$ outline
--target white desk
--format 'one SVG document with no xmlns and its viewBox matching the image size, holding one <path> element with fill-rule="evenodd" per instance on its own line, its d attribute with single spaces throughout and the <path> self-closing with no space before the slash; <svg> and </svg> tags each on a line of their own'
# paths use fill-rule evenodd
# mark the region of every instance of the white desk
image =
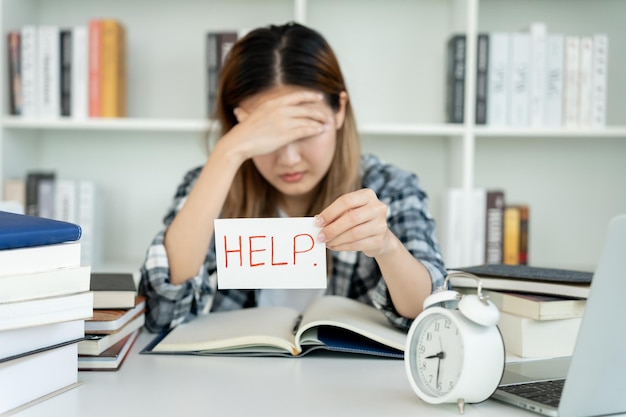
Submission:
<svg viewBox="0 0 626 417">
<path fill-rule="evenodd" d="M 15 417 L 46 416 L 80 417 L 163 416 L 171 417 L 186 416 L 336 416 L 381 417 L 404 416 L 459 416 L 457 406 L 450 404 L 435 406 L 423 403 L 412 391 L 405 373 L 403 361 L 344 355 L 313 354 L 300 359 L 276 358 L 168 356 L 160 355 L 140 355 L 139 352 L 154 336 L 144 332 L 139 337 L 121 369 L 116 372 L 79 372 L 79 379 L 84 384 L 16 413 Z M 534 414 L 491 400 L 482 403 L 466 405 L 466 416 L 533 416 Z"/>
</svg>

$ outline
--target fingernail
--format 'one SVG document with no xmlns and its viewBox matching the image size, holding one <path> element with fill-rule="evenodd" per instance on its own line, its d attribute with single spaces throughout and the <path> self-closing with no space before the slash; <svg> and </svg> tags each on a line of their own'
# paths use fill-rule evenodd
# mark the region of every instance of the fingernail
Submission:
<svg viewBox="0 0 626 417">
<path fill-rule="evenodd" d="M 320 232 L 317 236 L 317 240 L 320 242 L 324 242 L 326 241 L 326 237 L 324 233 L 322 232 Z"/>
<path fill-rule="evenodd" d="M 322 226 L 324 223 L 324 221 L 322 217 L 318 215 L 314 215 L 315 225 L 320 226 Z"/>
</svg>

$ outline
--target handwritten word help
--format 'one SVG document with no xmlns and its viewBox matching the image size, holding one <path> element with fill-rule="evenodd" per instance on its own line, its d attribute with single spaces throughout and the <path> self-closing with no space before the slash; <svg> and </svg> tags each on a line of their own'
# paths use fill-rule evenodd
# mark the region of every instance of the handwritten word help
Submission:
<svg viewBox="0 0 626 417">
<path fill-rule="evenodd" d="M 315 226 L 313 217 L 298 218 L 215 219 L 215 239 L 218 288 L 223 289 L 290 288 L 326 288 L 326 249 L 325 244 L 315 239 L 321 228 Z"/>
</svg>

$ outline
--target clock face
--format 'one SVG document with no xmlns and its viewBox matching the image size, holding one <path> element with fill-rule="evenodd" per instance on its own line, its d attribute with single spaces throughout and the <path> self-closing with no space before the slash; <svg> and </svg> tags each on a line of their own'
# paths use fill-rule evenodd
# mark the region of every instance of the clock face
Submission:
<svg viewBox="0 0 626 417">
<path fill-rule="evenodd" d="M 444 396 L 454 388 L 460 376 L 463 364 L 463 355 L 464 349 L 463 340 L 455 321 L 446 315 L 437 313 L 425 317 L 416 329 L 410 345 L 411 365 L 411 371 L 420 389 L 427 394 L 436 397 Z"/>
</svg>

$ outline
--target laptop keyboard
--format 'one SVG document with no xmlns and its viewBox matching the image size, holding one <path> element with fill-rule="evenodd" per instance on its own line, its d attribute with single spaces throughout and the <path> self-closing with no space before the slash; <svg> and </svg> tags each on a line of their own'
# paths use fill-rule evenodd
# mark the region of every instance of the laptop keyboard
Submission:
<svg viewBox="0 0 626 417">
<path fill-rule="evenodd" d="M 548 405 L 554 407 L 558 407 L 565 380 L 560 378 L 559 380 L 539 381 L 540 382 L 526 383 L 517 385 L 501 386 L 500 389 L 506 392 L 520 396 L 529 400 Z"/>
</svg>

